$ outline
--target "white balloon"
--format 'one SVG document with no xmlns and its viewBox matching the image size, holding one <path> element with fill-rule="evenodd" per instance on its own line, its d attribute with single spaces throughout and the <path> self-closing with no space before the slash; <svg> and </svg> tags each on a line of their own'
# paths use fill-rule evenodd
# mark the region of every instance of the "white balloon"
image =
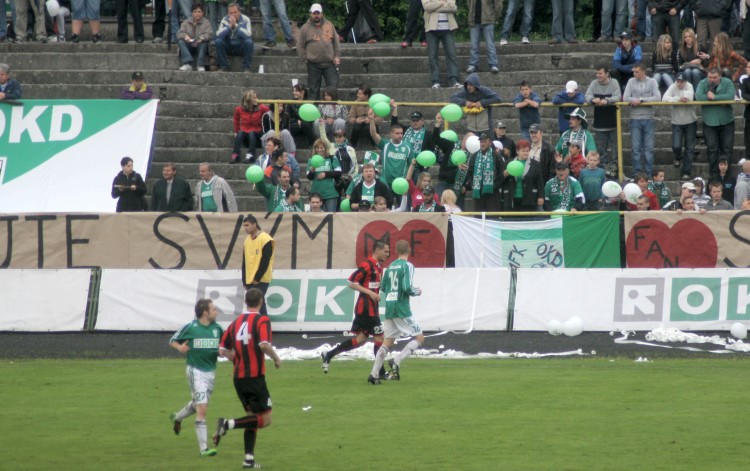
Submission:
<svg viewBox="0 0 750 471">
<path fill-rule="evenodd" d="M 602 192 L 606 197 L 610 198 L 614 198 L 618 196 L 623 191 L 621 186 L 617 182 L 613 181 L 608 181 L 603 184 L 602 188 Z"/>
<path fill-rule="evenodd" d="M 637 204 L 637 198 L 643 194 L 639 186 L 635 183 L 628 183 L 623 189 L 625 196 L 626 200 L 632 204 Z"/>
<path fill-rule="evenodd" d="M 60 8 L 60 6 L 57 0 L 48 0 L 46 3 L 47 10 L 50 16 L 53 17 L 57 16 L 59 12 Z"/>
<path fill-rule="evenodd" d="M 550 335 L 557 336 L 561 335 L 563 332 L 563 325 L 560 321 L 556 320 L 553 320 L 549 321 L 547 326 L 548 328 L 548 332 Z"/>
<path fill-rule="evenodd" d="M 478 136 L 470 136 L 466 141 L 466 148 L 469 153 L 475 153 L 479 151 L 480 149 L 480 141 Z"/>
<path fill-rule="evenodd" d="M 741 323 L 737 322 L 732 325 L 730 329 L 730 333 L 736 338 L 743 339 L 747 338 L 747 327 Z"/>
<path fill-rule="evenodd" d="M 567 336 L 577 336 L 583 332 L 583 324 L 582 320 L 578 317 L 572 317 L 566 321 L 563 325 L 563 333 Z"/>
</svg>

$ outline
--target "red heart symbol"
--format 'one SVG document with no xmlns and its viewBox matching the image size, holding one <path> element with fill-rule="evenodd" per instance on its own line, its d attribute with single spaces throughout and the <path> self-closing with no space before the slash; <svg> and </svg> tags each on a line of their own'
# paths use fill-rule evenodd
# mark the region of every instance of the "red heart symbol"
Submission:
<svg viewBox="0 0 750 471">
<path fill-rule="evenodd" d="M 671 228 L 661 221 L 650 219 L 640 221 L 632 227 L 628 235 L 626 245 L 627 265 L 631 268 L 716 268 L 718 252 L 718 244 L 712 231 L 703 223 L 694 219 L 683 219 L 674 224 Z"/>
<path fill-rule="evenodd" d="M 357 266 L 371 255 L 373 245 L 376 240 L 383 240 L 388 243 L 391 255 L 386 265 L 397 258 L 395 250 L 396 241 L 403 239 L 409 242 L 412 252 L 409 257 L 409 261 L 413 263 L 415 267 L 428 268 L 442 268 L 445 264 L 445 252 L 446 242 L 440 230 L 433 224 L 423 220 L 416 219 L 408 221 L 400 230 L 389 221 L 381 220 L 370 222 L 362 228 L 358 235 L 356 245 L 356 260 Z"/>
</svg>

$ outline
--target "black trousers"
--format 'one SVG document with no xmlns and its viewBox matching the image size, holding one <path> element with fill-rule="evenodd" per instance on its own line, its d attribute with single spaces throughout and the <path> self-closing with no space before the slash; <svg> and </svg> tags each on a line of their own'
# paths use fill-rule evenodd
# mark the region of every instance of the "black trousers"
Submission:
<svg viewBox="0 0 750 471">
<path fill-rule="evenodd" d="M 142 16 L 141 11 L 141 4 L 140 0 L 115 0 L 116 12 L 118 28 L 117 31 L 117 38 L 118 42 L 127 42 L 128 38 L 128 31 L 127 16 L 129 12 L 133 19 L 134 39 L 144 41 L 144 33 Z"/>
</svg>

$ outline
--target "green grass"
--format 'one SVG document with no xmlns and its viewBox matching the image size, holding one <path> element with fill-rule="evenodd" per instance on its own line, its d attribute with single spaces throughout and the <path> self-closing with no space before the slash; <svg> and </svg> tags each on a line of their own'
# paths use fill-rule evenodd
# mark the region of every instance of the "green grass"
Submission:
<svg viewBox="0 0 750 471">
<path fill-rule="evenodd" d="M 256 452 L 257 460 L 272 470 L 673 470 L 746 470 L 750 436 L 747 432 L 748 362 L 742 359 L 662 359 L 649 363 L 636 363 L 629 359 L 475 360 L 441 360 L 409 359 L 402 370 L 402 380 L 373 387 L 365 382 L 371 364 L 363 361 L 333 361 L 329 376 L 322 375 L 317 361 L 287 361 L 267 378 L 274 403 L 273 426 L 260 431 Z M 4 408 L 1 470 L 165 470 L 239 469 L 243 458 L 242 431 L 232 431 L 222 440 L 217 458 L 200 458 L 191 419 L 186 420 L 179 438 L 172 433 L 168 415 L 186 403 L 189 395 L 181 359 L 152 360 L 6 361 L 0 364 L 0 395 Z M 229 364 L 219 364 L 216 388 L 209 407 L 209 436 L 213 433 L 217 416 L 241 416 L 241 408 L 233 390 Z"/>
</svg>

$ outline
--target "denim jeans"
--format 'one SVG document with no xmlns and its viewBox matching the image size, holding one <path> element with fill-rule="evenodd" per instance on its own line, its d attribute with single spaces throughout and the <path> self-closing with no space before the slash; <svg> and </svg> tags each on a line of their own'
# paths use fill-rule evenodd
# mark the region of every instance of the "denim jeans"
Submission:
<svg viewBox="0 0 750 471">
<path fill-rule="evenodd" d="M 197 67 L 205 67 L 206 63 L 206 58 L 208 50 L 208 43 L 206 42 L 188 44 L 183 39 L 178 40 L 178 45 L 180 52 L 181 64 L 192 64 L 194 56 L 197 56 Z"/>
<path fill-rule="evenodd" d="M 520 31 L 521 37 L 528 37 L 531 31 L 534 12 L 534 0 L 513 0 L 508 0 L 508 4 L 501 33 L 501 38 L 508 40 L 512 32 L 512 27 L 515 22 L 516 14 L 522 1 L 523 1 L 523 16 Z"/>
<path fill-rule="evenodd" d="M 669 33 L 672 39 L 673 44 L 680 44 L 680 16 L 679 12 L 675 15 L 669 15 L 669 13 L 658 13 L 651 18 L 653 31 L 653 36 L 655 40 L 661 35 L 666 33 L 666 29 L 669 28 Z"/>
<path fill-rule="evenodd" d="M 210 3 L 206 3 L 206 17 L 210 23 L 212 27 L 215 34 L 218 30 L 220 24 L 223 19 L 228 13 L 228 8 L 226 4 L 221 4 L 217 2 Z"/>
<path fill-rule="evenodd" d="M 233 150 L 233 154 L 239 155 L 243 144 L 248 146 L 248 153 L 254 154 L 257 158 L 256 149 L 258 148 L 261 141 L 261 137 L 260 133 L 239 131 L 236 136 L 234 142 Z"/>
<path fill-rule="evenodd" d="M 659 86 L 660 92 L 663 94 L 669 86 L 673 84 L 675 80 L 675 74 L 658 72 L 654 72 L 653 77 L 657 82 Z"/>
<path fill-rule="evenodd" d="M 633 175 L 641 173 L 641 159 L 645 158 L 645 169 L 642 170 L 648 176 L 652 175 L 654 155 L 653 153 L 655 130 L 655 121 L 652 119 L 630 119 L 630 127 L 632 150 L 632 171 Z"/>
<path fill-rule="evenodd" d="M 734 121 L 727 124 L 718 126 L 710 126 L 703 123 L 703 131 L 707 149 L 707 153 L 709 165 L 709 175 L 712 177 L 719 175 L 718 164 L 719 157 L 725 157 L 732 163 L 734 132 Z"/>
<path fill-rule="evenodd" d="M 595 144 L 601 158 L 600 162 L 603 165 L 611 161 L 616 163 L 618 158 L 617 135 L 617 129 L 604 131 L 594 130 L 594 134 Z M 611 151 L 609 150 L 611 146 Z"/>
<path fill-rule="evenodd" d="M 672 134 L 672 148 L 675 161 L 681 162 L 681 175 L 692 175 L 692 164 L 695 145 L 696 140 L 697 122 L 681 125 L 671 124 Z M 683 144 L 684 142 L 685 154 L 682 153 Z"/>
<path fill-rule="evenodd" d="M 601 36 L 608 38 L 618 37 L 626 28 L 626 23 L 628 19 L 628 0 L 603 0 L 602 13 L 602 29 Z M 612 16 L 613 12 L 616 14 L 614 26 L 614 30 L 613 31 Z"/>
<path fill-rule="evenodd" d="M 309 95 L 308 99 L 313 100 L 320 100 L 320 88 L 324 78 L 327 86 L 338 86 L 339 76 L 337 69 L 332 62 L 324 63 L 314 63 L 309 61 L 305 64 L 307 65 L 308 78 L 307 82 L 309 89 Z"/>
<path fill-rule="evenodd" d="M 699 82 L 707 75 L 700 69 L 696 67 L 692 67 L 690 68 L 686 68 L 681 71 L 685 74 L 685 79 L 693 85 L 693 89 L 696 90 Z"/>
<path fill-rule="evenodd" d="M 273 2 L 273 7 L 279 20 L 281 28 L 285 38 L 286 42 L 288 42 L 294 39 L 287 15 L 286 5 L 284 0 L 261 0 L 260 5 L 261 14 L 263 18 L 263 25 L 264 39 L 267 41 L 275 41 L 276 37 L 276 32 L 273 26 L 271 12 L 271 5 Z"/>
<path fill-rule="evenodd" d="M 426 35 L 428 46 L 428 52 L 431 81 L 432 84 L 440 84 L 440 78 L 439 61 L 438 54 L 439 44 L 442 43 L 445 54 L 448 71 L 448 86 L 458 83 L 458 69 L 454 33 L 450 31 L 428 31 Z"/>
<path fill-rule="evenodd" d="M 192 7 L 191 0 L 173 0 L 170 20 L 172 27 L 172 37 L 171 39 L 172 43 L 177 43 L 176 35 L 183 21 L 190 17 L 192 12 L 191 7 Z"/>
<path fill-rule="evenodd" d="M 485 24 L 483 25 L 475 25 L 470 28 L 470 38 L 471 44 L 469 65 L 474 68 L 478 68 L 480 56 L 479 58 L 480 43 L 483 38 L 486 46 L 486 53 L 489 67 L 498 67 L 498 61 L 494 37 L 494 24 Z"/>
<path fill-rule="evenodd" d="M 339 208 L 339 198 L 335 197 L 334 198 L 330 198 L 322 200 L 322 208 L 321 208 L 324 212 L 333 213 L 337 212 Z"/>
<path fill-rule="evenodd" d="M 559 41 L 575 39 L 576 37 L 574 17 L 575 6 L 574 5 L 574 0 L 551 0 L 552 4 L 552 36 Z"/>
<path fill-rule="evenodd" d="M 417 37 L 418 34 L 420 42 L 425 41 L 425 32 L 423 27 L 419 28 L 418 20 L 422 15 L 419 14 L 423 11 L 421 0 L 409 0 L 409 6 L 406 19 L 405 31 L 403 40 L 408 43 L 412 43 Z"/>
</svg>

